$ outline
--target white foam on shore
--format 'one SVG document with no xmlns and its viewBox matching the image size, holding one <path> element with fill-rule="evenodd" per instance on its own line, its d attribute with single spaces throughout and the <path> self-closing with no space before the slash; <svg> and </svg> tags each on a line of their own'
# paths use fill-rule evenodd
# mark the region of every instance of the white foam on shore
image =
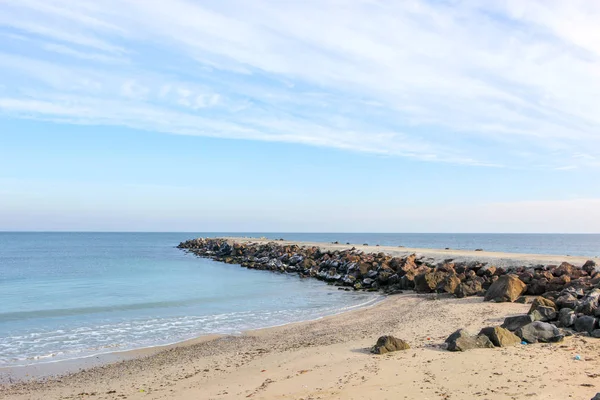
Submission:
<svg viewBox="0 0 600 400">
<path fill-rule="evenodd" d="M 0 338 L 0 368 L 24 367 L 28 366 L 90 358 L 113 353 L 119 353 L 172 345 L 205 336 L 217 334 L 238 335 L 248 331 L 281 326 L 293 323 L 315 320 L 349 311 L 374 305 L 385 297 L 379 293 L 347 293 L 349 299 L 358 295 L 369 298 L 359 303 L 344 305 L 340 307 L 333 306 L 316 309 L 307 308 L 267 311 L 258 314 L 250 311 L 224 313 L 198 317 L 191 316 L 147 319 L 92 326 L 82 326 L 71 329 L 63 329 L 45 332 L 41 331 L 33 332 L 23 335 L 9 336 Z"/>
</svg>

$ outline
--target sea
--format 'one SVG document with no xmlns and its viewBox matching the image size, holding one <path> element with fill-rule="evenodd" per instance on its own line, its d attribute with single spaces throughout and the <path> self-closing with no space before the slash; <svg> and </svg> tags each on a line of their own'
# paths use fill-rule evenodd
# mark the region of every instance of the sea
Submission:
<svg viewBox="0 0 600 400">
<path fill-rule="evenodd" d="M 373 304 L 382 298 L 379 294 L 340 291 L 322 282 L 292 275 L 250 270 L 197 257 L 176 248 L 179 242 L 198 237 L 243 236 L 305 241 L 332 242 L 431 248 L 474 249 L 519 253 L 600 256 L 600 235 L 522 234 L 406 234 L 374 233 L 67 233 L 22 233 L 0 232 L 0 368 L 45 363 L 175 343 L 207 334 L 239 334 L 248 330 L 314 319 Z"/>
</svg>

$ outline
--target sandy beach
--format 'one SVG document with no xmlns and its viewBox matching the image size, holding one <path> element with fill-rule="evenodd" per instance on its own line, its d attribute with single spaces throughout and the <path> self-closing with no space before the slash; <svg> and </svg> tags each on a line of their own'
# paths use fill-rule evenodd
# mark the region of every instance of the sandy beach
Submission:
<svg viewBox="0 0 600 400">
<path fill-rule="evenodd" d="M 409 292 L 387 297 L 375 305 L 316 320 L 247 332 L 242 335 L 205 337 L 171 346 L 127 352 L 120 361 L 98 366 L 79 365 L 85 369 L 65 375 L 4 385 L 0 391 L 0 398 L 13 399 L 252 399 L 497 399 L 589 399 L 600 390 L 599 357 L 600 341 L 579 335 L 568 337 L 562 343 L 522 345 L 506 348 L 478 349 L 456 354 L 445 350 L 441 346 L 448 335 L 462 327 L 475 334 L 483 327 L 500 325 L 506 316 L 528 312 L 529 304 L 509 303 L 485 303 L 481 297 L 455 298 L 451 295 L 417 294 Z M 435 260 L 455 259 L 489 261 L 499 265 L 521 265 L 567 261 L 581 265 L 587 257 L 550 256 L 447 250 L 412 249 L 393 247 L 364 246 L 365 252 L 382 252 L 401 256 L 416 253 Z M 381 335 L 391 335 L 406 340 L 411 346 L 410 350 L 380 355 L 371 354 L 369 350 Z M 324 249 L 347 249 L 348 245 L 313 243 L 297 243 L 306 246 L 317 245 Z M 257 243 L 258 239 L 234 238 L 239 242 L 247 241 Z"/>
<path fill-rule="evenodd" d="M 571 337 L 558 344 L 519 345 L 511 348 L 479 349 L 461 353 L 448 352 L 438 347 L 448 335 L 458 328 L 466 328 L 475 333 L 484 326 L 499 324 L 505 316 L 525 312 L 529 306 L 524 304 L 505 303 L 501 304 L 485 303 L 479 297 L 462 299 L 446 298 L 436 300 L 430 295 L 393 295 L 374 306 L 314 321 L 255 331 L 240 336 L 219 338 L 194 344 L 180 345 L 149 356 L 94 368 L 59 378 L 4 387 L 0 393 L 0 397 L 10 399 L 236 399 L 244 398 L 265 399 L 469 399 L 473 398 L 490 399 L 589 399 L 599 390 L 600 342 L 589 338 Z M 408 341 L 412 349 L 381 356 L 370 354 L 369 349 L 382 334 L 392 334 Z M 581 362 L 573 359 L 580 354 Z"/>
</svg>

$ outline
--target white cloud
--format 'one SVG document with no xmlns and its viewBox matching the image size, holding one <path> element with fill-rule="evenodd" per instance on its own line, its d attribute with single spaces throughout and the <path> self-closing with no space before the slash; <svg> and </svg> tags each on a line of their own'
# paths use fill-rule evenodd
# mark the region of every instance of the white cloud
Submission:
<svg viewBox="0 0 600 400">
<path fill-rule="evenodd" d="M 186 0 L 138 0 L 66 1 L 10 0 L 3 2 L 0 25 L 5 34 L 40 42 L 41 48 L 87 61 L 87 68 L 15 47 L 0 56 L 0 72 L 12 78 L 4 101 L 33 102 L 28 113 L 4 106 L 4 113 L 22 117 L 131 126 L 170 133 L 289 142 L 411 157 L 429 161 L 558 169 L 599 167 L 600 117 L 596 106 L 600 88 L 600 3 L 582 0 L 493 0 L 484 2 L 475 0 L 382 2 L 367 0 L 342 3 L 331 1 L 278 2 L 266 0 L 209 2 Z M 96 110 L 91 116 L 57 114 L 39 105 L 59 96 Z M 104 65 L 125 55 L 129 63 L 125 68 Z M 150 109 L 166 118 L 172 125 L 157 124 Z M 218 111 L 210 118 L 198 115 L 208 107 Z M 125 94 L 131 101 L 123 104 L 118 94 Z"/>
</svg>

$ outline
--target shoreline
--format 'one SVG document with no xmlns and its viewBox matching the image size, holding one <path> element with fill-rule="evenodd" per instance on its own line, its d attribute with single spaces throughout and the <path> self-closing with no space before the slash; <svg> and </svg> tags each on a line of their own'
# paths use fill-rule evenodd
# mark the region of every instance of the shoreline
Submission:
<svg viewBox="0 0 600 400">
<path fill-rule="evenodd" d="M 364 303 L 340 309 L 336 312 L 305 320 L 288 322 L 240 331 L 239 333 L 231 334 L 210 333 L 166 344 L 162 344 L 118 351 L 112 351 L 59 360 L 53 360 L 23 365 L 7 366 L 0 366 L 0 385 L 15 383 L 25 383 L 31 381 L 49 379 L 55 379 L 87 369 L 148 357 L 164 351 L 180 347 L 186 347 L 226 337 L 238 337 L 272 329 L 317 321 L 344 314 L 348 314 L 366 308 L 374 307 L 381 302 L 385 301 L 388 296 L 381 294 L 380 295 Z"/>
<path fill-rule="evenodd" d="M 184 400 L 257 398 L 262 399 L 339 399 L 382 399 L 397 398 L 397 393 L 403 393 L 407 398 L 482 398 L 493 399 L 516 398 L 591 398 L 600 384 L 600 379 L 590 373 L 600 368 L 600 360 L 595 356 L 600 350 L 600 343 L 576 336 L 568 338 L 562 343 L 471 350 L 465 353 L 454 353 L 441 350 L 440 345 L 448 334 L 461 327 L 477 332 L 482 327 L 498 323 L 506 316 L 525 312 L 530 304 L 506 303 L 484 303 L 481 298 L 456 299 L 446 295 L 435 301 L 430 295 L 403 294 L 390 296 L 375 305 L 315 320 L 256 330 L 237 336 L 226 336 L 193 344 L 179 345 L 150 355 L 89 369 L 61 377 L 38 382 L 28 382 L 0 388 L 0 398 L 20 400 L 53 398 L 154 399 L 175 398 Z M 368 350 L 382 334 L 393 334 L 406 339 L 412 345 L 410 350 L 379 356 L 370 354 Z M 583 362 L 573 361 L 574 355 L 581 355 Z"/>
</svg>

